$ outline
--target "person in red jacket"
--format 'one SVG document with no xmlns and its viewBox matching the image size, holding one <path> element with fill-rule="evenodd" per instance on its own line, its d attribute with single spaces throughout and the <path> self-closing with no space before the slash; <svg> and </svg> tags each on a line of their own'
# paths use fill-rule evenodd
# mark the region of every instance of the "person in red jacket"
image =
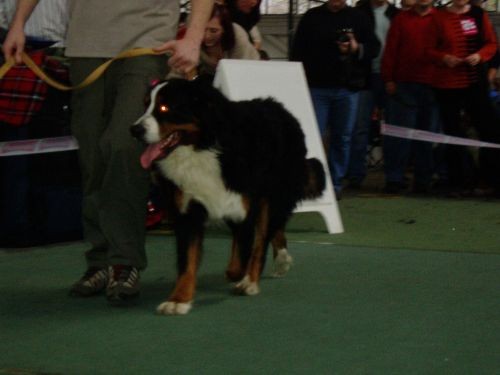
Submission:
<svg viewBox="0 0 500 375">
<path fill-rule="evenodd" d="M 394 19 L 390 27 L 382 60 L 381 73 L 385 83 L 388 100 L 386 114 L 386 120 L 388 124 L 429 131 L 436 131 L 438 122 L 437 107 L 430 84 L 432 79 L 434 66 L 425 55 L 425 35 L 428 34 L 435 10 L 432 5 L 433 0 L 417 0 L 416 4 L 409 10 L 398 14 Z M 392 194 L 401 192 L 406 186 L 404 175 L 408 163 L 412 144 L 414 148 L 414 180 L 413 191 L 417 193 L 427 193 L 430 189 L 433 171 L 432 162 L 432 143 L 418 141 L 412 142 L 407 139 L 385 136 L 383 140 L 384 164 L 385 177 L 386 181 L 385 192 Z"/>
<path fill-rule="evenodd" d="M 468 0 L 452 0 L 451 5 L 442 9 L 435 14 L 428 38 L 428 56 L 435 65 L 432 83 L 435 88 L 443 125 L 444 132 L 450 136 L 467 137 L 462 125 L 462 111 L 469 116 L 471 125 L 475 128 L 480 140 L 496 143 L 500 143 L 500 120 L 489 98 L 489 89 L 485 63 L 495 55 L 497 48 L 495 32 L 487 14 L 479 7 L 471 6 Z M 474 171 L 472 157 L 463 146 L 455 146 L 447 145 L 446 156 L 450 186 L 456 192 L 471 192 L 477 181 Z M 500 190 L 500 175 L 497 164 L 500 159 L 500 152 L 494 149 L 482 148 L 480 152 L 479 170 L 483 181 L 494 187 L 496 195 Z"/>
</svg>

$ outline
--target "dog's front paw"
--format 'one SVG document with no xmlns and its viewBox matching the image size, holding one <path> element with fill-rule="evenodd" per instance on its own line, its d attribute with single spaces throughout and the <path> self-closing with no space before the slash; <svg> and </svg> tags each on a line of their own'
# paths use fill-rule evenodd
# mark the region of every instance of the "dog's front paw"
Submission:
<svg viewBox="0 0 500 375">
<path fill-rule="evenodd" d="M 185 315 L 191 310 L 192 306 L 192 302 L 185 303 L 181 303 L 172 301 L 167 301 L 162 303 L 158 306 L 156 310 L 158 314 L 165 315 Z"/>
<path fill-rule="evenodd" d="M 293 262 L 293 258 L 288 253 L 286 248 L 278 250 L 276 257 L 274 259 L 273 269 L 272 276 L 275 277 L 281 277 L 285 276 L 288 272 Z"/>
<path fill-rule="evenodd" d="M 259 287 L 257 282 L 251 282 L 250 279 L 248 275 L 246 275 L 242 280 L 235 285 L 234 290 L 235 294 L 244 295 L 249 295 L 249 296 L 258 294 L 260 291 Z"/>
</svg>

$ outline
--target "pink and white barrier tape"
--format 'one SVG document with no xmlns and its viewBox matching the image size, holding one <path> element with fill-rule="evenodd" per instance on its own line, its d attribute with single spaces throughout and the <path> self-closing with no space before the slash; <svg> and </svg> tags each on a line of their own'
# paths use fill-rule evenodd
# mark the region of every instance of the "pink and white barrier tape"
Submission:
<svg viewBox="0 0 500 375">
<path fill-rule="evenodd" d="M 78 149 L 78 145 L 73 136 L 65 136 L 63 137 L 25 140 L 5 142 L 0 142 L 0 157 L 5 156 L 26 155 L 74 150 Z"/>
<path fill-rule="evenodd" d="M 471 139 L 456 137 L 438 133 L 407 128 L 386 124 L 381 124 L 381 134 L 395 137 L 437 143 L 468 146 L 494 148 L 500 148 L 500 144 L 497 144 L 479 141 Z"/>
<path fill-rule="evenodd" d="M 61 137 L 49 138 L 4 142 L 0 142 L 0 157 L 5 156 L 25 155 L 66 151 L 78 149 L 78 144 L 74 137 L 70 136 Z M 412 129 L 386 124 L 382 124 L 381 129 L 381 134 L 391 136 L 402 138 L 429 142 L 468 146 L 479 147 L 500 148 L 500 144 L 496 144 L 469 139 L 450 136 L 443 134 L 426 131 Z"/>
</svg>

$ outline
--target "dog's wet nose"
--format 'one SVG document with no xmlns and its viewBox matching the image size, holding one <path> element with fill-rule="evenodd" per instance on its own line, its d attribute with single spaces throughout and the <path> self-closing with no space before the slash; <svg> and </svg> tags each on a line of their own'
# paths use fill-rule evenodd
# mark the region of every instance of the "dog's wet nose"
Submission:
<svg viewBox="0 0 500 375">
<path fill-rule="evenodd" d="M 145 130 L 143 126 L 139 124 L 137 124 L 132 126 L 131 125 L 130 131 L 133 137 L 140 139 L 142 139 L 142 137 L 145 133 Z"/>
</svg>

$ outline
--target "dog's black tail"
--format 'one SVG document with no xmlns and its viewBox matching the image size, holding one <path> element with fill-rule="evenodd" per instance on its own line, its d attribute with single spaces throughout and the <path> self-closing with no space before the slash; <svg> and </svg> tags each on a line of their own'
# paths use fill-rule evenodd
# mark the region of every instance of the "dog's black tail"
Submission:
<svg viewBox="0 0 500 375">
<path fill-rule="evenodd" d="M 316 198 L 320 196 L 324 190 L 326 185 L 326 178 L 324 169 L 322 164 L 317 158 L 311 158 L 306 160 L 305 169 L 306 167 L 306 178 L 304 188 L 304 199 L 312 199 Z"/>
</svg>

